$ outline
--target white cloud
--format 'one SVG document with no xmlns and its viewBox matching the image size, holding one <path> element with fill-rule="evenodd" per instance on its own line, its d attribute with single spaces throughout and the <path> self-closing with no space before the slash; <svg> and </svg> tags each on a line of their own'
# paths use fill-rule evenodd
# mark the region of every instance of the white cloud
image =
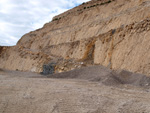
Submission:
<svg viewBox="0 0 150 113">
<path fill-rule="evenodd" d="M 49 0 L 45 1 L 47 0 L 0 0 L 0 45 L 11 46 L 11 45 L 15 45 L 22 35 L 29 32 L 39 28 L 43 26 L 46 23 L 50 21 L 51 21 L 52 17 L 59 14 L 84 2 L 88 1 L 90 0 L 57 0 L 53 1 Z"/>
</svg>

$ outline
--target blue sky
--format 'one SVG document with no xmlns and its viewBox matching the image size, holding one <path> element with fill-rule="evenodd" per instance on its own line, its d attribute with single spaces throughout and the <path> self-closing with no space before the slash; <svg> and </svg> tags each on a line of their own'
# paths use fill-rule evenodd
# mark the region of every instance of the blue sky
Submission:
<svg viewBox="0 0 150 113">
<path fill-rule="evenodd" d="M 61 13 L 78 5 L 89 0 L 0 0 L 0 45 L 3 46 L 11 46 L 16 44 L 17 42 L 24 34 L 34 30 L 40 28 L 46 23 L 51 21 L 52 17 Z"/>
</svg>

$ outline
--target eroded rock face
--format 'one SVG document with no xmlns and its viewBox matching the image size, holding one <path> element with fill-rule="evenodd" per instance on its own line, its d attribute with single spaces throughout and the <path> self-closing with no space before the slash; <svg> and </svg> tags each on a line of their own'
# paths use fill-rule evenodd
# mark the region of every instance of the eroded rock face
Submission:
<svg viewBox="0 0 150 113">
<path fill-rule="evenodd" d="M 53 18 L 52 22 L 45 24 L 42 28 L 24 35 L 18 42 L 16 46 L 2 50 L 0 47 L 0 68 L 4 68 L 12 70 L 30 71 L 37 72 L 42 72 L 44 64 L 49 64 L 55 60 L 56 65 L 55 72 L 61 72 L 71 70 L 85 66 L 100 64 L 113 69 L 125 69 L 131 71 L 145 74 L 150 75 L 150 63 L 149 59 L 150 55 L 149 51 L 150 45 L 150 13 L 150 2 L 147 0 L 92 0 L 92 1 L 85 3 Z"/>
</svg>

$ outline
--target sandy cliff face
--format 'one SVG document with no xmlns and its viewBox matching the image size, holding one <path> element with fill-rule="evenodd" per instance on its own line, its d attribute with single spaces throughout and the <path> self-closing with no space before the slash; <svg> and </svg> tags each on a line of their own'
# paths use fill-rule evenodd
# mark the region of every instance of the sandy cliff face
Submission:
<svg viewBox="0 0 150 113">
<path fill-rule="evenodd" d="M 135 72 L 143 73 L 149 75 L 150 75 L 150 70 L 149 72 L 150 64 L 149 58 L 150 56 L 149 50 L 150 46 L 150 40 L 149 36 L 150 32 L 150 0 L 92 0 L 92 1 L 85 3 L 53 18 L 52 22 L 45 24 L 42 28 L 24 35 L 18 42 L 16 46 L 10 48 L 2 49 L 0 47 L 0 68 L 4 68 L 14 70 L 30 71 L 41 72 L 43 64 L 47 64 L 52 62 L 56 62 L 56 72 L 60 72 L 70 70 L 84 66 L 99 64 L 109 67 L 113 69 L 126 69 Z"/>
</svg>

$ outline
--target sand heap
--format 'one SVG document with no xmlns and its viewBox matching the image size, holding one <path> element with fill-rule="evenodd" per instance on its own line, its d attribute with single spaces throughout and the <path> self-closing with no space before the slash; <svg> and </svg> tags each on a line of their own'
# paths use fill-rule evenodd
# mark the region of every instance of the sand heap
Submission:
<svg viewBox="0 0 150 113">
<path fill-rule="evenodd" d="M 61 72 L 71 70 L 85 66 L 95 65 L 98 64 L 114 69 L 123 69 L 138 73 L 142 73 L 150 76 L 150 50 L 149 52 L 150 44 L 150 13 L 150 0 L 93 0 L 82 4 L 68 11 L 53 18 L 51 22 L 45 24 L 42 28 L 24 35 L 18 42 L 16 46 L 10 47 L 0 47 L 0 68 L 3 68 L 13 70 L 29 71 L 36 72 L 41 72 L 44 64 L 55 64 L 55 72 Z"/>
</svg>

